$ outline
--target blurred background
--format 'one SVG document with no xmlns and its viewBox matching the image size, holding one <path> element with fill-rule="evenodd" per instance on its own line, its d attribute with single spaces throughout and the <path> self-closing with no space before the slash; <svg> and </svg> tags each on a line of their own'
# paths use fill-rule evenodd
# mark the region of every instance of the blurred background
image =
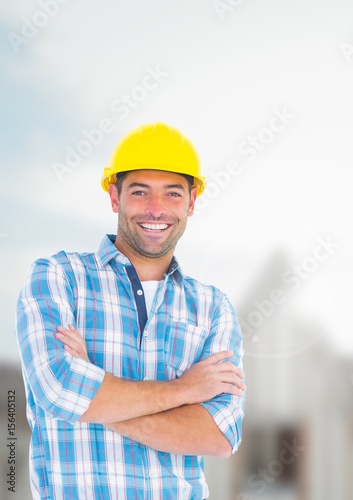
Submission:
<svg viewBox="0 0 353 500">
<path fill-rule="evenodd" d="M 248 388 L 243 442 L 237 454 L 228 460 L 206 459 L 211 500 L 348 500 L 352 499 L 353 435 L 353 343 L 351 311 L 353 269 L 351 219 L 353 204 L 351 188 L 353 113 L 353 3 L 349 0 L 177 0 L 124 1 L 60 0 L 2 0 L 0 17 L 1 173 L 0 250 L 1 288 L 0 373 L 1 431 L 0 498 L 30 500 L 27 464 L 29 435 L 18 351 L 13 331 L 16 299 L 27 269 L 34 259 L 62 250 L 95 251 L 105 233 L 115 233 L 117 222 L 106 195 L 100 187 L 100 176 L 114 146 L 124 133 L 145 122 L 164 121 L 179 129 L 195 142 L 209 183 L 176 253 L 185 273 L 221 288 L 228 294 L 237 310 L 244 335 L 245 367 Z M 7 392 L 16 390 L 16 493 L 8 492 Z"/>
</svg>

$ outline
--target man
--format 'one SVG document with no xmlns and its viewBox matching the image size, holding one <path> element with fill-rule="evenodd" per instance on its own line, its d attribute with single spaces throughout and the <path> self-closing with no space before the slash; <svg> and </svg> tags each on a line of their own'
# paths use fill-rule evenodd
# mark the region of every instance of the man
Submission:
<svg viewBox="0 0 353 500">
<path fill-rule="evenodd" d="M 228 298 L 215 287 L 204 285 L 183 274 L 174 256 L 175 246 L 185 230 L 188 216 L 192 215 L 196 198 L 205 189 L 198 158 L 190 141 L 177 130 L 164 124 L 144 125 L 127 135 L 117 146 L 103 175 L 102 186 L 110 195 L 112 210 L 120 215 L 117 236 L 106 236 L 96 253 L 67 253 L 63 251 L 47 259 L 39 259 L 33 264 L 24 284 L 18 301 L 17 330 L 27 396 L 27 415 L 32 431 L 30 458 L 31 487 L 34 499 L 166 500 L 187 499 L 202 500 L 209 495 L 203 472 L 203 455 L 227 457 L 240 445 L 245 385 L 241 369 L 242 341 L 238 322 Z"/>
</svg>

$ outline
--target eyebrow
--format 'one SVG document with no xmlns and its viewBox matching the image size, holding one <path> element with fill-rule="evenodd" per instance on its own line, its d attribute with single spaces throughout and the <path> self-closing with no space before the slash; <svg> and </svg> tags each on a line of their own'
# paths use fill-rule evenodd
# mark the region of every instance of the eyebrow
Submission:
<svg viewBox="0 0 353 500">
<path fill-rule="evenodd" d="M 148 189 L 152 188 L 151 187 L 151 186 L 147 184 L 138 182 L 133 182 L 126 187 L 129 189 L 130 189 L 138 187 Z M 184 191 L 185 191 L 185 187 L 181 184 L 177 183 L 175 184 L 167 184 L 163 186 L 166 189 L 180 189 Z"/>
</svg>

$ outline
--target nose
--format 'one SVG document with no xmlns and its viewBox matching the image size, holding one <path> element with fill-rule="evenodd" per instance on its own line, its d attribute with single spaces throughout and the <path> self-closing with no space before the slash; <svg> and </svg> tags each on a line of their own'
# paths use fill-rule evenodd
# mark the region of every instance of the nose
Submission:
<svg viewBox="0 0 353 500">
<path fill-rule="evenodd" d="M 146 205 L 145 212 L 150 215 L 151 215 L 155 218 L 159 218 L 165 215 L 166 211 L 164 203 L 164 199 L 162 194 L 154 193 L 149 196 Z"/>
</svg>

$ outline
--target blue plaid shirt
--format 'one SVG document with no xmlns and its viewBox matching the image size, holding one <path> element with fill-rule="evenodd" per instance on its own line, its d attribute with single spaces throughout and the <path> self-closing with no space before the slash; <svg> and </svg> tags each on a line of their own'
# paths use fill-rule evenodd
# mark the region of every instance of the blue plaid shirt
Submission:
<svg viewBox="0 0 353 500">
<path fill-rule="evenodd" d="M 106 372 L 122 378 L 136 380 L 169 380 L 179 376 L 193 364 L 215 352 L 231 349 L 235 352 L 234 363 L 240 366 L 242 354 L 242 340 L 238 322 L 228 298 L 215 287 L 204 285 L 184 275 L 174 259 L 164 280 L 160 284 L 148 318 L 141 284 L 132 263 L 114 247 L 115 236 L 106 236 L 96 253 L 67 253 L 63 251 L 51 257 L 35 260 L 26 278 L 18 302 L 16 329 L 22 362 L 27 399 L 27 416 L 32 432 L 30 451 L 30 475 L 33 498 L 40 500 L 52 499 L 150 500 L 203 499 L 209 495 L 204 475 L 203 457 L 172 454 L 157 451 L 124 437 L 100 424 L 82 423 L 78 421 L 98 391 Z M 227 439 L 235 453 L 240 443 L 244 398 L 223 394 L 203 404 Z M 72 357 L 54 335 L 58 325 L 67 326 L 71 322 L 84 337 L 91 362 Z"/>
</svg>

